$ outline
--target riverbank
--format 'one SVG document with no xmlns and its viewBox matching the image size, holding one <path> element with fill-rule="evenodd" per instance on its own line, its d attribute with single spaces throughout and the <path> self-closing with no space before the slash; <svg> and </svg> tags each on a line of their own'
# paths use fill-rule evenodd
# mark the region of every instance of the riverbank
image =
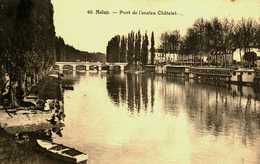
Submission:
<svg viewBox="0 0 260 164">
<path fill-rule="evenodd" d="M 44 129 L 48 129 L 57 126 L 57 125 L 49 121 L 58 116 L 56 115 L 62 113 L 64 116 L 63 101 L 63 90 L 61 86 L 61 80 L 55 77 L 51 76 L 47 76 L 40 81 L 37 85 L 33 86 L 29 94 L 24 99 L 25 102 L 29 103 L 34 106 L 25 107 L 21 106 L 16 108 L 4 110 L 2 106 L 0 106 L 0 127 L 8 132 L 12 133 L 21 132 L 30 132 L 39 130 Z"/>
<path fill-rule="evenodd" d="M 2 110 L 0 110 L 0 127 L 9 133 L 13 134 L 23 132 L 27 132 L 36 131 L 41 129 L 52 128 L 53 125 L 48 121 L 52 117 L 53 113 L 52 112 L 32 111 L 24 110 L 20 110 L 16 112 L 9 113 Z"/>
</svg>

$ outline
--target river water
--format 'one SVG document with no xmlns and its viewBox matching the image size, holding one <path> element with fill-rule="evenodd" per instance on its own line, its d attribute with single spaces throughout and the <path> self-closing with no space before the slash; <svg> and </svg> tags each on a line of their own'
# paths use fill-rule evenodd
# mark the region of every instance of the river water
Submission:
<svg viewBox="0 0 260 164">
<path fill-rule="evenodd" d="M 205 84 L 199 84 L 191 81 L 175 80 L 160 76 L 144 75 L 111 74 L 101 73 L 88 73 L 83 75 L 66 75 L 67 78 L 73 78 L 75 82 L 73 91 L 65 91 L 64 96 L 66 118 L 65 119 L 65 126 L 62 130 L 61 135 L 52 135 L 52 139 L 56 142 L 70 146 L 89 154 L 89 164 L 96 164 L 209 164 L 260 164 L 260 97 L 258 92 L 249 87 L 225 86 L 217 86 Z M 22 159 L 27 163 L 63 163 L 48 158 L 39 153 L 32 151 L 29 156 Z"/>
</svg>

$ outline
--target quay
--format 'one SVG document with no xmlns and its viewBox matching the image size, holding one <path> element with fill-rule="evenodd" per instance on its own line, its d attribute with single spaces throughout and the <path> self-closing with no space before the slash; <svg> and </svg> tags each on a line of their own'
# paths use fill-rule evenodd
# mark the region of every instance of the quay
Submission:
<svg viewBox="0 0 260 164">
<path fill-rule="evenodd" d="M 243 85 L 247 85 L 251 86 L 254 85 L 256 86 L 260 84 L 260 69 L 237 68 L 231 67 L 224 68 L 222 67 L 190 66 L 186 65 L 146 65 L 144 68 L 145 72 L 152 73 L 164 75 L 168 77 L 176 78 L 191 79 L 199 81 L 210 81 L 223 82 L 232 84 Z"/>
</svg>

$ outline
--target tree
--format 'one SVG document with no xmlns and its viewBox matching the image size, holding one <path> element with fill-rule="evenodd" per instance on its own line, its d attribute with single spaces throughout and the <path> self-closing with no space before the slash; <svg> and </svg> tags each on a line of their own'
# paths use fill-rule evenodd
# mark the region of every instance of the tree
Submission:
<svg viewBox="0 0 260 164">
<path fill-rule="evenodd" d="M 245 61 L 247 61 L 249 65 L 250 69 L 253 65 L 254 68 L 254 64 L 257 58 L 257 54 L 255 52 L 249 51 L 250 52 L 246 52 L 243 57 Z"/>
<path fill-rule="evenodd" d="M 135 48 L 134 44 L 135 46 L 135 34 L 132 30 L 128 35 L 128 40 L 127 38 L 128 42 L 127 56 L 127 60 L 128 64 L 132 64 L 134 60 L 135 56 L 134 57 Z"/>
<path fill-rule="evenodd" d="M 180 44 L 180 37 L 181 39 L 180 32 L 178 30 L 174 30 L 174 31 L 167 33 L 169 32 L 162 33 L 161 35 L 160 42 L 161 42 L 160 44 L 160 48 L 162 51 L 165 58 L 166 58 L 166 54 L 169 53 L 176 53 L 178 52 L 180 47 L 179 48 Z"/>
<path fill-rule="evenodd" d="M 170 33 L 168 43 L 169 41 L 169 52 L 173 53 L 177 53 L 179 49 L 180 43 L 180 37 L 181 39 L 180 32 L 177 30 L 174 31 Z"/>
<path fill-rule="evenodd" d="M 169 40 L 170 36 L 168 33 L 169 32 L 165 32 L 161 34 L 160 39 L 161 44 L 160 45 L 160 49 L 162 49 L 164 53 L 168 53 L 168 52 L 170 48 Z"/>
<path fill-rule="evenodd" d="M 205 47 L 206 38 L 205 33 L 206 35 L 205 24 L 205 20 L 202 18 L 198 18 L 200 19 L 197 19 L 193 25 L 193 27 L 195 31 L 197 39 L 197 42 L 198 54 L 200 54 L 200 62 L 202 65 L 202 55 L 204 51 Z"/>
<path fill-rule="evenodd" d="M 224 21 L 222 23 L 222 35 L 221 46 L 222 56 L 224 53 L 224 63 L 225 67 L 227 65 L 226 61 L 226 55 L 229 54 L 233 54 L 236 48 L 235 49 L 235 44 L 234 40 L 235 36 L 235 32 L 234 27 L 235 27 L 234 20 L 229 21 L 228 19 L 224 19 Z M 233 60 L 233 57 L 232 58 Z"/>
<path fill-rule="evenodd" d="M 108 62 L 112 62 L 112 52 L 110 43 L 108 41 L 108 44 L 106 48 L 106 61 Z"/>
<path fill-rule="evenodd" d="M 240 53 L 240 59 L 242 59 L 242 56 L 241 51 L 243 50 L 245 54 L 246 53 L 250 51 L 250 47 L 254 46 L 255 40 L 256 42 L 257 30 L 257 24 L 254 20 L 250 19 L 245 19 L 243 17 L 235 27 L 235 40 L 234 38 L 235 47 L 239 49 Z"/>
<path fill-rule="evenodd" d="M 239 24 L 239 25 L 241 29 L 241 33 L 242 45 L 244 49 L 244 52 L 248 52 L 250 51 L 250 47 L 253 45 L 256 34 L 257 28 L 256 30 L 257 24 L 254 20 L 250 19 L 245 20 L 243 17 L 242 19 Z"/>
<path fill-rule="evenodd" d="M 154 64 L 155 54 L 155 49 L 154 44 L 155 46 L 154 37 L 154 32 L 152 32 L 151 37 L 151 46 L 150 50 L 151 56 L 151 64 L 153 65 Z"/>
<path fill-rule="evenodd" d="M 144 35 L 142 44 L 141 55 L 141 61 L 143 65 L 147 65 L 148 61 L 148 48 L 149 42 L 147 33 L 145 33 L 145 37 Z"/>
<path fill-rule="evenodd" d="M 169 51 L 170 49 L 170 45 L 169 41 L 170 35 L 169 36 L 168 32 L 165 32 L 161 34 L 160 39 L 160 43 L 161 41 L 160 47 L 159 45 L 161 52 L 162 50 L 162 58 L 165 58 L 165 62 L 166 60 L 166 55 Z"/>
<path fill-rule="evenodd" d="M 118 35 L 114 36 L 108 43 L 107 48 L 106 52 L 107 50 L 107 61 L 110 62 L 119 62 L 120 60 L 120 37 L 121 36 Z"/>
<path fill-rule="evenodd" d="M 121 39 L 120 50 L 120 62 L 126 62 L 126 55 L 127 47 L 126 42 L 127 42 L 124 36 L 120 37 L 123 39 Z"/>
<path fill-rule="evenodd" d="M 258 23 L 257 28 L 256 34 L 255 37 L 255 46 L 259 48 L 260 50 L 260 23 Z"/>
<path fill-rule="evenodd" d="M 222 25 L 220 21 L 216 16 L 211 22 L 212 31 L 211 32 L 209 40 L 210 39 L 209 47 L 211 51 L 211 55 L 214 57 L 214 61 L 213 59 L 214 64 L 218 64 L 218 55 L 219 57 L 221 53 L 220 53 L 221 48 L 222 36 Z"/>
<path fill-rule="evenodd" d="M 199 53 L 199 39 L 198 34 L 194 28 L 189 28 L 187 33 L 184 39 L 184 46 L 182 47 L 185 47 L 185 51 L 184 51 L 186 55 L 190 55 L 190 54 L 192 55 L 192 59 L 194 63 L 195 59 L 194 57 Z"/>
<path fill-rule="evenodd" d="M 64 49 L 65 47 L 65 43 L 62 37 L 56 37 L 55 45 L 56 49 L 56 57 L 57 61 L 64 61 L 65 59 Z"/>
<path fill-rule="evenodd" d="M 139 30 L 137 34 L 136 33 L 135 42 L 135 50 L 134 48 L 135 52 L 134 50 L 135 54 L 135 59 L 134 57 L 135 66 L 139 61 L 140 63 L 141 49 L 141 33 Z"/>
</svg>

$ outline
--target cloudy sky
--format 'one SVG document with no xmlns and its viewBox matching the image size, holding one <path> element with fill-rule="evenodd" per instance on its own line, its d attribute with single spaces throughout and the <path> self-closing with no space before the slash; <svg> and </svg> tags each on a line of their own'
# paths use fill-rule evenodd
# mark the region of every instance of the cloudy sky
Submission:
<svg viewBox="0 0 260 164">
<path fill-rule="evenodd" d="M 192 25 L 196 19 L 202 17 L 210 19 L 216 16 L 220 18 L 227 17 L 236 19 L 240 19 L 242 17 L 250 17 L 259 20 L 260 16 L 260 0 L 72 0 L 52 0 L 54 8 L 54 20 L 57 35 L 62 36 L 66 42 L 81 50 L 105 52 L 107 43 L 110 38 L 117 34 L 121 35 L 126 34 L 132 30 L 137 31 L 140 29 L 143 33 L 146 31 L 150 34 L 153 30 L 158 43 L 160 33 L 167 31 L 180 30 L 183 35 L 186 31 L 186 29 Z M 176 11 L 180 15 L 170 15 L 166 16 L 158 15 L 154 16 L 148 15 L 121 15 L 117 14 L 103 15 L 96 15 L 95 10 L 106 10 L 112 12 L 119 12 L 120 10 L 129 11 L 137 10 L 157 12 L 158 10 L 167 11 Z M 87 14 L 87 10 L 93 10 L 95 14 Z"/>
</svg>

